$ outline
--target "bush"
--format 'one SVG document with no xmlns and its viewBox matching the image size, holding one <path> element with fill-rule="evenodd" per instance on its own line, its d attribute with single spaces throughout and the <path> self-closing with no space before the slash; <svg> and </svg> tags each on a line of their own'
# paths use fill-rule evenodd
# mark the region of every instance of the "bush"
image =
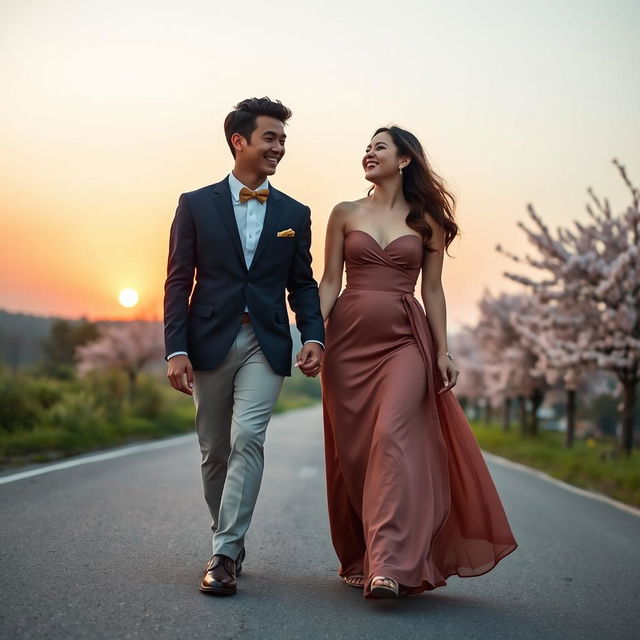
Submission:
<svg viewBox="0 0 640 640">
<path fill-rule="evenodd" d="M 17 374 L 11 374 L 7 372 L 0 372 L 0 432 L 13 432 L 23 430 L 31 430 L 39 423 L 41 416 L 41 402 L 45 401 L 49 407 L 54 403 L 50 385 L 45 389 L 38 380 Z"/>
<path fill-rule="evenodd" d="M 130 409 L 133 414 L 152 419 L 158 418 L 163 413 L 165 401 L 160 385 L 158 381 L 148 376 L 141 376 L 136 386 L 135 395 L 131 403 Z"/>
<path fill-rule="evenodd" d="M 92 395 L 86 389 L 68 393 L 48 411 L 42 416 L 42 422 L 45 426 L 77 433 L 98 428 L 105 423 L 104 411 L 97 404 Z"/>
<path fill-rule="evenodd" d="M 122 415 L 128 398 L 129 388 L 127 376 L 125 372 L 116 370 L 111 370 L 101 373 L 91 372 L 79 382 L 80 388 L 87 388 L 95 400 L 97 405 L 101 407 L 105 412 L 106 417 L 110 420 L 116 420 Z"/>
</svg>

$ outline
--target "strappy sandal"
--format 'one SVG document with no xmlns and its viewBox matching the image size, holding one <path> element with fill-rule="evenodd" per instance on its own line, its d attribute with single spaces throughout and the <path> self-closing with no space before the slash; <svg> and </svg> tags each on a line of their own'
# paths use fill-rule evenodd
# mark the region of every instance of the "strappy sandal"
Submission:
<svg viewBox="0 0 640 640">
<path fill-rule="evenodd" d="M 354 575 L 352 576 L 343 576 L 342 579 L 347 585 L 355 588 L 362 589 L 364 588 L 364 576 L 360 575 Z"/>
<path fill-rule="evenodd" d="M 370 592 L 372 596 L 379 598 L 397 598 L 399 595 L 399 585 L 397 581 L 391 578 L 383 576 L 376 576 L 371 579 L 370 586 Z"/>
</svg>

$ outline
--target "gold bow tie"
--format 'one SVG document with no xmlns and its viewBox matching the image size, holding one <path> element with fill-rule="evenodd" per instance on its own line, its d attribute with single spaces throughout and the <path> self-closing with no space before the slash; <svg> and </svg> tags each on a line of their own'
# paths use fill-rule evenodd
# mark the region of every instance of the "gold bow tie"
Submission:
<svg viewBox="0 0 640 640">
<path fill-rule="evenodd" d="M 246 187 L 244 187 L 240 190 L 239 197 L 242 204 L 253 198 L 257 199 L 260 203 L 264 203 L 267 199 L 269 195 L 269 189 L 263 189 L 254 191 Z"/>
</svg>

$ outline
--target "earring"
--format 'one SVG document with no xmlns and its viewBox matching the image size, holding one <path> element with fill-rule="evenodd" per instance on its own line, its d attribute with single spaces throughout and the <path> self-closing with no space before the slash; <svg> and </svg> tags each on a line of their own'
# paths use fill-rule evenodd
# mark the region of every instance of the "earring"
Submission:
<svg viewBox="0 0 640 640">
<path fill-rule="evenodd" d="M 401 177 L 403 174 L 403 172 L 402 167 L 399 167 L 399 173 Z"/>
</svg>

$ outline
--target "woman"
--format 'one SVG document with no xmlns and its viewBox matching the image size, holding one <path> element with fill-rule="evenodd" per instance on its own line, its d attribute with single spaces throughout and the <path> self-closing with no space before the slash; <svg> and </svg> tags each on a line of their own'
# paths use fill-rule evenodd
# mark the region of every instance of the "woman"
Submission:
<svg viewBox="0 0 640 640">
<path fill-rule="evenodd" d="M 332 539 L 340 562 L 340 575 L 348 585 L 364 588 L 365 597 L 397 597 L 399 593 L 415 594 L 443 585 L 449 575 L 476 576 L 487 572 L 516 547 L 506 516 L 477 444 L 459 404 L 451 392 L 459 373 L 447 347 L 445 297 L 440 283 L 444 252 L 459 231 L 453 217 L 453 199 L 429 165 L 419 141 L 409 132 L 394 126 L 378 129 L 371 140 L 362 162 L 366 179 L 374 184 L 367 198 L 338 204 L 333 210 L 327 228 L 325 270 L 320 286 L 321 309 L 327 323 L 326 348 L 322 373 L 328 501 Z M 422 269 L 421 293 L 427 316 L 412 293 Z M 341 296 L 343 267 L 346 263 L 347 285 Z"/>
</svg>

